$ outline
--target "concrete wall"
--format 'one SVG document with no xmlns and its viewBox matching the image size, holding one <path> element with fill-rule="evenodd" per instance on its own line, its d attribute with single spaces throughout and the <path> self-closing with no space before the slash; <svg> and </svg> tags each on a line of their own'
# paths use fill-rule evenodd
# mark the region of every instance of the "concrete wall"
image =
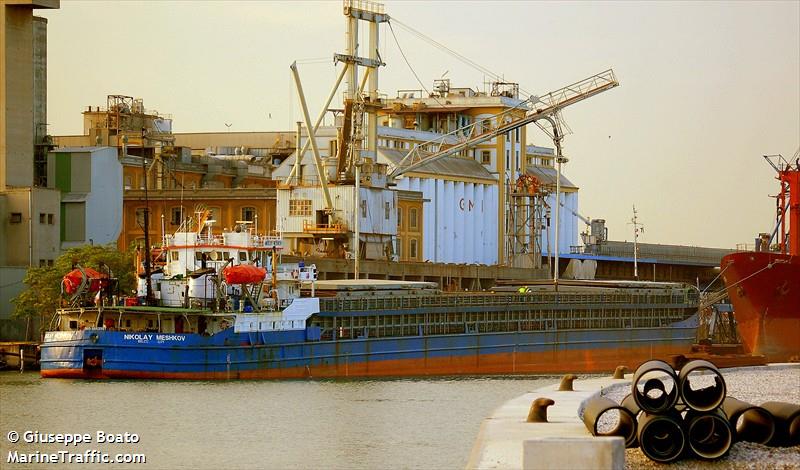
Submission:
<svg viewBox="0 0 800 470">
<path fill-rule="evenodd" d="M 0 189 L 7 187 L 22 187 L 32 185 L 33 175 L 33 41 L 32 10 L 21 6 L 8 5 L 4 2 L 0 7 L 0 26 L 3 46 L 0 73 L 0 111 L 4 114 L 0 131 Z"/>
<path fill-rule="evenodd" d="M 27 271 L 26 267 L 8 267 L 0 266 L 0 279 L 2 279 L 0 286 L 0 341 L 23 340 L 25 335 L 25 321 L 10 318 L 15 307 L 11 302 L 25 287 L 22 281 Z"/>
<path fill-rule="evenodd" d="M 40 260 L 55 260 L 60 253 L 59 246 L 59 211 L 60 196 L 57 191 L 45 188 L 21 188 L 7 191 L 3 193 L 4 204 L 0 205 L 1 212 L 3 238 L 0 243 L 4 252 L 0 257 L 6 266 L 20 266 L 39 265 Z M 17 223 L 12 223 L 12 214 L 21 214 L 21 221 Z"/>
<path fill-rule="evenodd" d="M 48 156 L 48 180 L 51 186 L 61 192 L 61 212 L 63 216 L 61 231 L 62 238 L 61 245 L 62 249 L 85 244 L 105 244 L 116 243 L 122 230 L 123 180 L 123 168 L 117 157 L 116 149 L 112 147 L 94 147 L 81 151 L 53 151 Z"/>
</svg>

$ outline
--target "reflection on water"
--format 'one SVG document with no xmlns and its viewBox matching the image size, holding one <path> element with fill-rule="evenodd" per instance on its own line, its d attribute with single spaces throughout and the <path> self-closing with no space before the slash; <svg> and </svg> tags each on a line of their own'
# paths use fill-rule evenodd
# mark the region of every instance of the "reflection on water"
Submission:
<svg viewBox="0 0 800 470">
<path fill-rule="evenodd" d="M 195 382 L 181 381 L 82 381 L 62 379 L 40 379 L 36 373 L 2 372 L 0 376 L 0 454 L 4 465 L 9 449 L 24 452 L 57 452 L 66 448 L 60 444 L 10 444 L 5 437 L 9 431 L 37 430 L 43 433 L 137 433 L 141 438 L 139 444 L 83 445 L 69 449 L 79 452 L 90 448 L 112 453 L 123 452 L 144 453 L 148 464 L 132 468 L 436 468 L 464 468 L 482 419 L 506 400 L 558 380 L 552 377 L 530 376 L 421 378 L 405 379 Z"/>
</svg>

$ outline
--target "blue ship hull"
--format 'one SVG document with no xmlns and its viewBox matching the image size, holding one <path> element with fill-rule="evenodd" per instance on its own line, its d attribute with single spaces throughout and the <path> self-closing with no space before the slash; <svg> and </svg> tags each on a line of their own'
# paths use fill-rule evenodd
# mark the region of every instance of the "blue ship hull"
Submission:
<svg viewBox="0 0 800 470">
<path fill-rule="evenodd" d="M 684 321 L 658 327 L 527 331 L 322 340 L 313 327 L 300 330 L 251 333 L 235 333 L 232 327 L 211 336 L 195 334 L 133 333 L 100 329 L 47 332 L 41 351 L 41 373 L 43 377 L 188 379 L 201 379 L 337 377 L 580 372 L 606 372 L 621 364 L 632 368 L 646 360 L 687 352 L 695 337 L 696 316 Z"/>
</svg>

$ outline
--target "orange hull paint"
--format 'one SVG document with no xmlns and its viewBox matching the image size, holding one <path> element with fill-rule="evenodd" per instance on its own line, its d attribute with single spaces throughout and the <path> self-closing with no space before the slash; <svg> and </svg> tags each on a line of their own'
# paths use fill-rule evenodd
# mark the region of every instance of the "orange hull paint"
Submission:
<svg viewBox="0 0 800 470">
<path fill-rule="evenodd" d="M 800 256 L 785 255 L 768 252 L 741 252 L 727 255 L 722 259 L 721 266 L 729 297 L 733 305 L 742 341 L 751 353 L 765 355 L 770 362 L 800 360 Z"/>
<path fill-rule="evenodd" d="M 81 369 L 63 369 L 41 370 L 42 377 L 72 378 L 153 379 L 210 380 L 245 379 L 340 378 L 351 377 L 436 376 L 454 375 L 511 374 L 551 374 L 567 372 L 576 373 L 603 373 L 613 371 L 619 364 L 633 369 L 642 362 L 652 359 L 668 360 L 670 356 L 686 353 L 685 346 L 626 348 L 621 350 L 601 349 L 568 351 L 556 351 L 545 353 L 508 353 L 474 356 L 404 360 L 371 361 L 322 367 L 248 370 L 248 371 L 180 373 L 141 372 L 105 370 L 100 374 L 87 374 Z"/>
</svg>

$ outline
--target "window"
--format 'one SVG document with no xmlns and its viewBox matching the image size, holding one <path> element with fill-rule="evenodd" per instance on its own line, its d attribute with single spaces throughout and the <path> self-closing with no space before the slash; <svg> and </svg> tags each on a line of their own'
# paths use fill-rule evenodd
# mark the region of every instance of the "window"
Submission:
<svg viewBox="0 0 800 470">
<path fill-rule="evenodd" d="M 253 207 L 243 207 L 241 210 L 241 220 L 244 221 L 254 221 L 255 219 L 256 213 L 256 209 Z"/>
<path fill-rule="evenodd" d="M 45 267 L 47 264 L 45 259 L 39 259 L 39 267 Z"/>
<path fill-rule="evenodd" d="M 144 223 L 145 215 L 146 208 L 138 208 L 135 210 L 136 224 L 140 227 L 144 227 Z"/>
<path fill-rule="evenodd" d="M 54 224 L 54 214 L 48 214 L 47 216 L 49 226 Z"/>
<path fill-rule="evenodd" d="M 410 238 L 409 257 L 411 259 L 417 259 L 417 239 L 412 238 L 411 240 Z"/>
<path fill-rule="evenodd" d="M 481 163 L 484 164 L 490 164 L 491 162 L 491 151 L 487 150 L 483 150 L 481 153 Z"/>
<path fill-rule="evenodd" d="M 366 200 L 361 200 L 360 202 L 361 216 L 362 218 L 366 218 L 367 214 L 367 209 Z"/>
<path fill-rule="evenodd" d="M 52 259 L 48 259 L 47 262 L 47 266 L 51 267 L 54 266 L 54 260 Z"/>
<path fill-rule="evenodd" d="M 338 150 L 338 144 L 337 140 L 330 140 L 329 143 L 329 156 L 333 157 L 337 156 Z"/>
<path fill-rule="evenodd" d="M 312 213 L 312 200 L 296 199 L 289 199 L 289 216 L 310 216 Z"/>
<path fill-rule="evenodd" d="M 10 223 L 13 224 L 17 224 L 22 222 L 22 213 L 16 212 L 10 214 Z"/>
<path fill-rule="evenodd" d="M 46 214 L 44 213 L 39 213 L 39 223 L 41 224 L 45 224 L 46 222 Z"/>
<path fill-rule="evenodd" d="M 247 252 L 245 251 L 239 251 L 239 261 L 244 262 L 248 261 L 247 260 Z"/>
<path fill-rule="evenodd" d="M 506 152 L 506 168 L 507 170 L 510 166 L 510 150 L 507 149 Z"/>
<path fill-rule="evenodd" d="M 171 260 L 174 261 L 178 261 L 179 259 L 179 252 L 177 251 L 171 251 Z"/>
<path fill-rule="evenodd" d="M 491 123 L 489 119 L 485 119 L 481 121 L 481 133 L 485 133 L 488 132 L 491 128 Z"/>
<path fill-rule="evenodd" d="M 409 227 L 412 229 L 417 229 L 418 227 L 417 214 L 417 209 L 415 208 L 410 208 L 409 211 Z"/>
<path fill-rule="evenodd" d="M 181 206 L 171 208 L 171 212 L 170 221 L 172 225 L 181 225 L 184 219 L 184 208 Z"/>
<path fill-rule="evenodd" d="M 385 202 L 385 220 L 389 220 L 390 216 L 391 207 L 389 202 Z"/>
<path fill-rule="evenodd" d="M 397 226 L 400 227 L 402 226 L 403 210 L 401 207 L 398 207 L 397 212 Z"/>
<path fill-rule="evenodd" d="M 402 257 L 402 251 L 403 241 L 401 237 L 397 237 L 396 239 L 397 241 L 396 245 L 397 245 L 396 253 L 399 259 L 400 258 Z"/>
<path fill-rule="evenodd" d="M 132 175 L 125 175 L 124 178 L 124 190 L 128 190 L 132 189 L 133 185 L 133 182 Z"/>
<path fill-rule="evenodd" d="M 520 128 L 517 128 L 515 131 L 515 140 L 516 142 L 520 142 Z"/>
</svg>

